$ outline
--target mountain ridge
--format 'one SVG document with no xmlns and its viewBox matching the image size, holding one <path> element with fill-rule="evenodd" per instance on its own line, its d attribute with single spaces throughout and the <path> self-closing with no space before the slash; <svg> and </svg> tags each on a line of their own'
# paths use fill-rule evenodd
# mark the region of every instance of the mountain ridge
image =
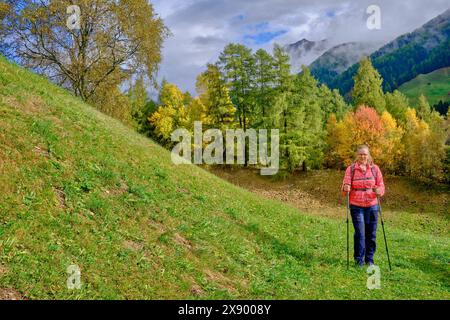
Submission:
<svg viewBox="0 0 450 320">
<path fill-rule="evenodd" d="M 309 67 L 312 74 L 317 80 L 328 85 L 337 76 L 359 61 L 363 56 L 368 56 L 382 46 L 382 43 L 376 42 L 377 43 L 369 42 L 350 42 L 337 45 L 329 49 L 313 62 Z"/>
</svg>

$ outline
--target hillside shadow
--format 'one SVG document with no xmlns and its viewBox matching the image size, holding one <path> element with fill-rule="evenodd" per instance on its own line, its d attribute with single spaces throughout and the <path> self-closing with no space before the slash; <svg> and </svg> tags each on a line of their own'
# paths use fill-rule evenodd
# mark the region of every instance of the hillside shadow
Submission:
<svg viewBox="0 0 450 320">
<path fill-rule="evenodd" d="M 436 262 L 436 259 L 431 256 L 422 258 L 412 259 L 411 260 L 415 267 L 423 272 L 432 276 L 438 280 L 446 290 L 450 290 L 450 275 L 449 262 L 446 263 L 448 264 Z"/>
<path fill-rule="evenodd" d="M 235 222 L 238 227 L 247 232 L 255 236 L 256 242 L 270 248 L 276 255 L 282 258 L 286 257 L 287 255 L 301 261 L 306 266 L 311 266 L 314 259 L 314 255 L 306 250 L 302 250 L 298 248 L 294 247 L 294 245 L 281 241 L 272 235 L 262 230 L 257 223 L 247 223 L 241 220 L 234 214 L 227 212 L 226 214 Z"/>
</svg>

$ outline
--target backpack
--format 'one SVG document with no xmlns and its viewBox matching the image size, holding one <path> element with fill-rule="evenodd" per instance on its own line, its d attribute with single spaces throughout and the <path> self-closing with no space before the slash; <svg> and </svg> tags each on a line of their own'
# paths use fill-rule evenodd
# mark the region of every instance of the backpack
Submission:
<svg viewBox="0 0 450 320">
<path fill-rule="evenodd" d="M 354 187 L 353 186 L 353 182 L 355 170 L 355 164 L 354 162 L 351 166 L 351 181 L 350 188 Z M 378 171 L 374 169 L 377 167 L 374 164 L 371 168 L 371 170 L 372 174 L 375 179 L 375 182 L 377 179 L 377 175 Z"/>
</svg>

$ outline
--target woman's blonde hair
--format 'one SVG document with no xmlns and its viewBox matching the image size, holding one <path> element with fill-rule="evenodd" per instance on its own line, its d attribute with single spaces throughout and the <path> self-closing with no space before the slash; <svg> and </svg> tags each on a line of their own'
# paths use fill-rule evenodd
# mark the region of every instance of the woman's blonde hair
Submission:
<svg viewBox="0 0 450 320">
<path fill-rule="evenodd" d="M 373 159 L 371 156 L 369 147 L 366 145 L 359 145 L 357 148 L 357 152 L 355 153 L 357 153 L 355 161 L 356 162 L 358 158 L 358 153 L 362 150 L 367 150 L 368 154 L 368 161 L 369 165 L 373 165 L 374 164 Z"/>
</svg>

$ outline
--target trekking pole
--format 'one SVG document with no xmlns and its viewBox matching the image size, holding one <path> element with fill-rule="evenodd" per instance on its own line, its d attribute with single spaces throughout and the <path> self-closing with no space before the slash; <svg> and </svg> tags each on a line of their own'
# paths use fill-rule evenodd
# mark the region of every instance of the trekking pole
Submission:
<svg viewBox="0 0 450 320">
<path fill-rule="evenodd" d="M 347 271 L 349 268 L 349 213 L 350 209 L 349 204 L 349 191 L 347 194 L 347 217 L 346 221 L 347 227 Z"/>
<path fill-rule="evenodd" d="M 380 199 L 378 195 L 377 194 L 377 198 L 379 210 L 380 216 L 383 232 L 386 249 L 387 256 L 389 265 L 390 271 L 392 271 L 390 258 L 389 254 L 388 247 L 385 230 L 384 225 L 384 223 L 382 215 L 382 211 Z"/>
</svg>

